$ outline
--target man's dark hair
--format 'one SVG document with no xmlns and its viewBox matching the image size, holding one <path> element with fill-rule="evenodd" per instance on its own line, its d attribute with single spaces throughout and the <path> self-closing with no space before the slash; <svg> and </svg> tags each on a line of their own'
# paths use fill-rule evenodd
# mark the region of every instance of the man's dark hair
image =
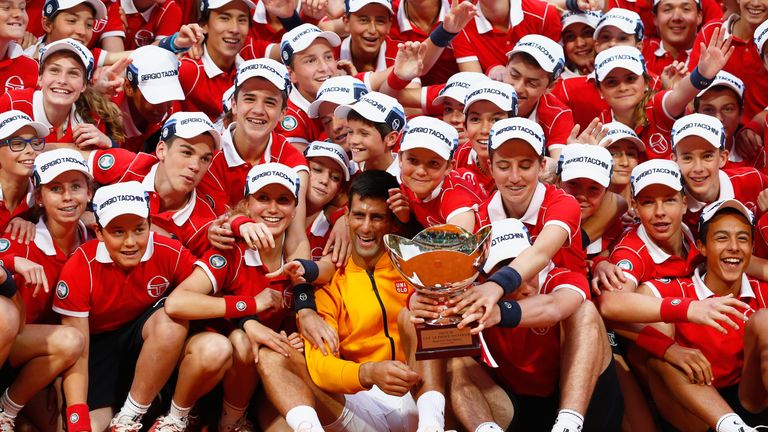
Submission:
<svg viewBox="0 0 768 432">
<path fill-rule="evenodd" d="M 716 214 L 708 221 L 702 224 L 699 228 L 698 239 L 703 244 L 707 244 L 707 236 L 709 229 L 709 227 L 716 217 L 722 215 L 731 214 L 737 216 L 750 226 L 750 233 L 754 242 L 754 227 L 746 217 L 739 211 L 733 208 L 723 208 L 725 209 L 718 210 Z"/>
<path fill-rule="evenodd" d="M 355 120 L 360 121 L 367 125 L 375 128 L 379 133 L 382 139 L 394 130 L 385 123 L 381 122 L 375 122 L 368 119 L 364 117 L 360 114 L 353 110 L 351 110 L 347 116 L 347 120 Z"/>
<path fill-rule="evenodd" d="M 395 188 L 399 188 L 399 184 L 395 177 L 386 171 L 378 170 L 366 170 L 354 177 L 348 192 L 349 203 L 352 201 L 353 196 L 357 196 L 360 199 L 377 199 L 385 201 L 389 198 L 389 189 Z"/>
</svg>

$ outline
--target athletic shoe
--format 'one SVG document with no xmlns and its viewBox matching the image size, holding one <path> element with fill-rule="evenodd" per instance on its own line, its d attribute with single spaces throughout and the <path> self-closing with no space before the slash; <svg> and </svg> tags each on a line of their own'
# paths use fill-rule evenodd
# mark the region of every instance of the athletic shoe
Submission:
<svg viewBox="0 0 768 432">
<path fill-rule="evenodd" d="M 185 418 L 181 420 L 176 420 L 168 416 L 163 416 L 158 418 L 148 432 L 184 432 L 188 424 L 188 420 Z"/>
<path fill-rule="evenodd" d="M 113 418 L 110 423 L 109 430 L 111 432 L 138 432 L 142 429 L 142 424 L 128 417 L 123 416 L 119 418 Z"/>
<path fill-rule="evenodd" d="M 224 426 L 225 425 L 220 425 L 219 430 L 221 432 L 254 432 L 257 430 L 252 423 L 244 415 L 233 424 Z"/>
<path fill-rule="evenodd" d="M 14 432 L 15 423 L 14 419 L 9 417 L 2 411 L 0 411 L 0 432 Z"/>
</svg>

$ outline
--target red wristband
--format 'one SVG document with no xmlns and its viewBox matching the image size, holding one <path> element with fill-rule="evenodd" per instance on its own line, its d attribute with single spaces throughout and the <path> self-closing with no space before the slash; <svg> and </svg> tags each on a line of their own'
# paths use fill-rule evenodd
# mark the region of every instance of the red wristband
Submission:
<svg viewBox="0 0 768 432">
<path fill-rule="evenodd" d="M 665 353 L 675 342 L 674 340 L 660 331 L 650 325 L 644 327 L 642 331 L 640 332 L 636 341 L 636 345 L 651 354 L 658 358 L 663 359 Z"/>
<path fill-rule="evenodd" d="M 257 310 L 255 298 L 251 296 L 224 296 L 225 304 L 226 305 L 225 318 L 241 318 L 247 316 L 256 314 Z"/>
<path fill-rule="evenodd" d="M 410 302 L 411 299 L 416 292 L 416 290 L 411 290 L 411 291 L 408 295 L 406 301 L 406 307 L 408 311 L 411 311 Z"/>
<path fill-rule="evenodd" d="M 89 409 L 87 404 L 82 403 L 69 406 L 66 409 L 67 424 L 66 429 L 69 432 L 91 432 L 91 427 L 89 413 Z"/>
<path fill-rule="evenodd" d="M 660 311 L 661 320 L 668 323 L 675 323 L 688 322 L 687 311 L 693 299 L 680 297 L 667 297 L 662 300 Z"/>
<path fill-rule="evenodd" d="M 240 229 L 244 224 L 249 223 L 253 223 L 253 220 L 245 216 L 237 216 L 230 224 L 231 229 L 235 237 L 240 237 Z"/>
<path fill-rule="evenodd" d="M 395 73 L 393 69 L 389 74 L 387 78 L 387 83 L 389 87 L 393 90 L 402 90 L 406 88 L 410 83 L 410 81 L 406 81 L 398 77 Z"/>
</svg>

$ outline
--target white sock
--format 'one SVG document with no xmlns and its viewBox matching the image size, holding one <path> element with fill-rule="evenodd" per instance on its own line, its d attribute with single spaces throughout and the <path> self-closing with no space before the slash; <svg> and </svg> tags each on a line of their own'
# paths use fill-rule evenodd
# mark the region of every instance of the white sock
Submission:
<svg viewBox="0 0 768 432">
<path fill-rule="evenodd" d="M 307 423 L 311 424 L 313 428 L 317 427 L 317 430 L 322 430 L 322 426 L 316 412 L 312 407 L 304 405 L 299 405 L 289 410 L 285 416 L 287 424 L 295 431 L 302 423 Z"/>
<path fill-rule="evenodd" d="M 428 391 L 421 395 L 417 400 L 418 416 L 418 428 L 435 427 L 443 429 L 445 424 L 444 416 L 445 406 L 445 398 L 442 393 L 435 391 Z"/>
<path fill-rule="evenodd" d="M 23 405 L 19 405 L 10 399 L 7 388 L 0 398 L 0 409 L 5 413 L 8 418 L 14 419 L 18 414 L 23 407 Z"/>
<path fill-rule="evenodd" d="M 169 417 L 177 421 L 184 421 L 188 416 L 192 408 L 193 407 L 183 408 L 179 407 L 173 399 L 169 411 Z"/>
<path fill-rule="evenodd" d="M 716 432 L 742 432 L 747 425 L 744 422 L 736 413 L 729 413 L 724 415 L 717 421 L 716 428 Z"/>
<path fill-rule="evenodd" d="M 236 407 L 225 400 L 224 399 L 222 407 L 222 412 L 220 420 L 220 430 L 222 426 L 227 426 L 235 424 L 245 413 L 247 407 L 240 408 Z"/>
<path fill-rule="evenodd" d="M 132 399 L 130 392 L 127 398 L 117 417 L 118 419 L 122 417 L 126 417 L 134 421 L 140 421 L 144 414 L 148 411 L 151 404 L 143 405 Z"/>
<path fill-rule="evenodd" d="M 578 432 L 582 430 L 584 421 L 584 417 L 576 411 L 568 409 L 562 409 L 558 412 L 558 416 L 552 429 L 553 432 Z"/>
<path fill-rule="evenodd" d="M 475 432 L 502 432 L 505 430 L 504 429 L 494 422 L 487 422 L 480 424 L 475 430 Z"/>
</svg>

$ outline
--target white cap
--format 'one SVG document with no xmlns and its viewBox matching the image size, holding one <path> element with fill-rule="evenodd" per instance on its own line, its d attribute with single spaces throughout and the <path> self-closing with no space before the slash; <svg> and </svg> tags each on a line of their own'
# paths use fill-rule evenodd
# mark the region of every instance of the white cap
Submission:
<svg viewBox="0 0 768 432">
<path fill-rule="evenodd" d="M 208 133 L 214 138 L 214 149 L 220 149 L 220 144 L 221 136 L 214 125 L 204 113 L 200 112 L 176 112 L 164 124 L 161 133 L 161 140 L 166 141 L 175 136 L 185 139 L 191 139 L 204 133 Z"/>
<path fill-rule="evenodd" d="M 201 0 L 199 7 L 201 12 L 218 9 L 236 0 Z M 255 9 L 256 5 L 250 0 L 240 0 L 250 9 Z"/>
<path fill-rule="evenodd" d="M 395 13 L 393 11 L 392 5 L 390 0 L 346 0 L 345 3 L 347 13 L 354 13 L 358 11 L 364 7 L 369 4 L 379 4 L 387 8 L 390 13 L 391 14 Z"/>
<path fill-rule="evenodd" d="M 761 57 L 762 57 L 765 43 L 768 39 L 768 20 L 761 23 L 755 30 L 753 40 Z"/>
<path fill-rule="evenodd" d="M 470 106 L 477 101 L 490 101 L 503 111 L 512 112 L 512 116 L 517 115 L 518 101 L 516 91 L 512 85 L 488 79 L 488 80 L 476 83 L 469 88 L 466 95 L 464 103 L 464 113 L 466 114 Z"/>
<path fill-rule="evenodd" d="M 674 161 L 662 159 L 653 159 L 637 165 L 631 172 L 630 182 L 632 187 L 633 197 L 636 197 L 645 187 L 656 184 L 664 185 L 676 191 L 681 191 L 683 187 L 683 178 L 678 166 Z"/>
<path fill-rule="evenodd" d="M 284 64 L 268 58 L 260 58 L 243 62 L 239 67 L 235 80 L 235 86 L 239 88 L 246 80 L 257 77 L 266 79 L 279 89 L 287 92 L 291 92 L 291 83 L 288 71 Z"/>
<path fill-rule="evenodd" d="M 698 224 L 700 232 L 702 225 L 709 221 L 721 210 L 728 208 L 734 209 L 744 215 L 751 225 L 755 225 L 754 214 L 742 203 L 735 199 L 729 199 L 725 200 L 718 200 L 708 205 L 703 209 Z"/>
<path fill-rule="evenodd" d="M 172 101 L 185 99 L 184 92 L 179 81 L 179 61 L 175 54 L 153 45 L 147 45 L 134 50 L 129 57 L 133 60 L 126 70 L 126 79 L 140 89 L 143 96 L 150 104 L 157 104 Z"/>
<path fill-rule="evenodd" d="M 645 59 L 637 48 L 628 46 L 615 46 L 598 53 L 595 59 L 595 72 L 597 81 L 603 81 L 610 72 L 617 68 L 622 68 L 630 71 L 638 75 L 643 75 L 646 71 Z"/>
<path fill-rule="evenodd" d="M 328 31 L 323 31 L 316 26 L 311 24 L 303 24 L 285 33 L 282 37 L 280 45 L 280 51 L 282 60 L 286 64 L 290 63 L 292 56 L 306 49 L 318 38 L 323 38 L 327 40 L 332 47 L 336 47 L 340 45 L 341 41 L 339 37 L 336 33 Z"/>
<path fill-rule="evenodd" d="M 511 51 L 507 52 L 507 57 L 511 57 L 513 54 L 521 52 L 531 55 L 536 61 L 542 69 L 552 74 L 553 80 L 557 79 L 564 68 L 565 64 L 564 52 L 562 46 L 553 40 L 541 35 L 535 34 L 528 34 L 520 39 Z"/>
<path fill-rule="evenodd" d="M 653 0 L 653 7 L 655 7 L 663 0 Z M 695 2 L 701 9 L 701 0 L 695 0 Z"/>
<path fill-rule="evenodd" d="M 514 259 L 524 250 L 531 246 L 530 234 L 525 226 L 520 220 L 513 218 L 508 218 L 496 221 L 491 224 L 491 236 L 489 252 L 488 256 L 483 266 L 483 272 L 488 274 L 501 262 L 508 259 Z"/>
<path fill-rule="evenodd" d="M 452 75 L 448 80 L 438 96 L 432 101 L 432 105 L 436 106 L 443 103 L 444 99 L 449 97 L 463 104 L 465 102 L 466 94 L 471 87 L 478 83 L 491 80 L 490 78 L 484 74 L 477 72 L 459 72 Z"/>
<path fill-rule="evenodd" d="M 33 121 L 26 113 L 18 110 L 11 110 L 0 113 L 0 139 L 4 139 L 9 137 L 25 126 L 33 127 L 38 138 L 46 138 L 50 133 L 49 128 L 41 123 Z"/>
<path fill-rule="evenodd" d="M 317 118 L 319 115 L 319 108 L 323 102 L 330 102 L 339 105 L 344 105 L 351 104 L 370 91 L 364 82 L 352 76 L 343 75 L 343 76 L 332 77 L 323 82 L 318 90 L 316 100 L 311 103 L 307 112 L 311 118 Z"/>
<path fill-rule="evenodd" d="M 223 93 L 222 98 L 222 107 L 224 113 L 228 113 L 232 108 L 233 102 L 233 98 L 236 88 L 234 84 Z"/>
<path fill-rule="evenodd" d="M 88 169 L 88 165 L 82 155 L 78 151 L 71 149 L 62 148 L 42 153 L 35 158 L 33 176 L 35 186 L 48 184 L 61 174 L 70 171 L 80 171 L 92 180 L 92 176 Z"/>
<path fill-rule="evenodd" d="M 43 11 L 43 15 L 50 20 L 58 11 L 70 9 L 80 4 L 84 3 L 90 5 L 95 11 L 94 19 L 99 20 L 107 17 L 107 9 L 104 3 L 100 0 L 48 0 L 44 2 Z"/>
<path fill-rule="evenodd" d="M 741 79 L 730 73 L 725 71 L 719 71 L 710 86 L 698 93 L 697 97 L 703 96 L 706 92 L 715 87 L 720 86 L 724 86 L 729 88 L 736 92 L 739 98 L 743 98 L 744 91 L 745 87 L 743 82 Z"/>
<path fill-rule="evenodd" d="M 563 147 L 558 164 L 558 169 L 561 181 L 565 182 L 579 178 L 587 178 L 595 181 L 602 186 L 607 188 L 610 184 L 613 163 L 613 159 L 610 153 L 606 148 L 598 146 L 585 144 L 570 144 Z"/>
<path fill-rule="evenodd" d="M 636 12 L 621 8 L 612 8 L 601 17 L 593 34 L 594 39 L 597 39 L 600 31 L 607 26 L 613 26 L 618 28 L 623 32 L 627 34 L 634 35 L 638 42 L 643 40 L 644 36 L 644 26 L 640 17 Z"/>
<path fill-rule="evenodd" d="M 90 50 L 85 46 L 79 42 L 71 38 L 66 38 L 47 44 L 42 50 L 39 63 L 42 65 L 50 55 L 60 51 L 69 51 L 75 53 L 85 68 L 86 72 L 86 79 L 90 81 L 94 68 L 94 58 Z"/>
<path fill-rule="evenodd" d="M 107 227 L 112 220 L 122 215 L 130 214 L 145 218 L 149 217 L 149 198 L 142 184 L 136 181 L 118 183 L 102 186 L 97 189 L 92 200 L 93 212 L 95 213 L 97 222 L 102 228 Z"/>
<path fill-rule="evenodd" d="M 437 154 L 446 161 L 451 160 L 453 153 L 458 145 L 458 133 L 454 127 L 438 119 L 427 116 L 420 116 L 409 120 L 408 124 L 403 134 L 400 145 L 400 152 L 417 148 L 422 148 L 430 150 Z"/>
<path fill-rule="evenodd" d="M 725 143 L 726 137 L 725 130 L 720 120 L 713 116 L 697 113 L 693 113 L 685 116 L 675 121 L 671 130 L 672 144 L 673 150 L 678 143 L 686 137 L 695 136 L 704 139 L 714 147 L 721 150 L 725 148 Z"/>
<path fill-rule="evenodd" d="M 340 145 L 323 141 L 312 141 L 305 151 L 305 158 L 310 159 L 316 157 L 327 157 L 332 159 L 339 164 L 344 174 L 344 180 L 349 181 L 350 177 L 349 158 L 345 150 Z"/>
<path fill-rule="evenodd" d="M 529 119 L 520 117 L 513 117 L 499 120 L 492 125 L 488 141 L 489 151 L 498 149 L 502 145 L 508 141 L 514 139 L 519 139 L 525 141 L 534 149 L 536 153 L 543 156 L 545 149 L 545 139 L 544 132 L 539 124 Z"/>
<path fill-rule="evenodd" d="M 395 99 L 390 96 L 377 92 L 370 92 L 360 97 L 357 101 L 350 104 L 338 106 L 333 114 L 340 118 L 347 118 L 349 112 L 353 110 L 369 121 L 379 123 L 385 123 L 394 131 L 400 132 L 406 124 L 406 119 L 402 105 Z"/>
<path fill-rule="evenodd" d="M 561 17 L 561 22 L 562 30 L 569 26 L 576 23 L 581 23 L 595 29 L 603 15 L 602 11 L 586 11 L 580 12 L 564 11 Z"/>
<path fill-rule="evenodd" d="M 640 152 L 645 152 L 645 145 L 633 129 L 622 123 L 617 121 L 613 121 L 603 125 L 603 130 L 606 130 L 606 136 L 600 141 L 599 145 L 606 148 L 621 140 L 627 140 L 635 144 Z"/>
<path fill-rule="evenodd" d="M 298 199 L 300 180 L 296 171 L 292 168 L 280 163 L 266 163 L 257 165 L 250 169 L 247 175 L 244 195 L 247 196 L 257 192 L 264 187 L 270 184 L 278 184 L 283 186 L 289 190 L 293 195 L 295 199 Z"/>
</svg>

